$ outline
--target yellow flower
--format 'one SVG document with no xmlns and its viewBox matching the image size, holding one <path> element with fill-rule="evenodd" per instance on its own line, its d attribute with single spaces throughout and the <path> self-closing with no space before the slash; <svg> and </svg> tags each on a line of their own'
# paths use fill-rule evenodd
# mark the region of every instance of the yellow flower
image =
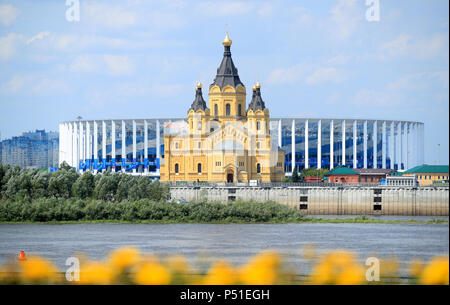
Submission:
<svg viewBox="0 0 450 305">
<path fill-rule="evenodd" d="M 449 257 L 435 257 L 425 268 L 422 273 L 420 277 L 421 283 L 427 285 L 449 285 Z"/>
<path fill-rule="evenodd" d="M 409 265 L 409 274 L 414 277 L 419 277 L 419 276 L 422 271 L 424 267 L 423 261 L 419 259 L 415 259 L 411 261 Z"/>
<path fill-rule="evenodd" d="M 356 264 L 352 264 L 352 265 L 346 268 L 337 276 L 336 280 L 336 284 L 339 285 L 359 285 L 363 283 L 365 279 L 365 269 L 360 266 Z"/>
<path fill-rule="evenodd" d="M 355 262 L 354 254 L 346 251 L 339 250 L 327 254 L 314 266 L 311 275 L 311 284 L 321 285 L 326 284 L 351 285 L 363 284 L 365 272 L 364 268 L 359 265 Z"/>
<path fill-rule="evenodd" d="M 189 271 L 189 265 L 186 258 L 184 256 L 180 255 L 171 255 L 167 260 L 167 264 L 170 270 L 174 272 L 185 274 Z"/>
<path fill-rule="evenodd" d="M 55 282 L 57 279 L 57 275 L 58 269 L 50 262 L 40 257 L 36 256 L 35 257 L 31 257 L 26 260 L 20 263 L 21 269 L 21 275 L 24 281 L 37 282 Z"/>
<path fill-rule="evenodd" d="M 143 285 L 166 285 L 170 283 L 171 279 L 171 275 L 167 269 L 167 268 L 158 263 L 154 262 L 147 262 L 142 264 L 138 270 L 135 275 L 135 280 L 136 284 Z"/>
<path fill-rule="evenodd" d="M 119 269 L 123 269 L 129 267 L 130 267 L 138 262 L 140 258 L 140 253 L 138 249 L 133 247 L 124 247 L 126 248 L 122 248 L 112 251 L 110 254 L 110 261 L 111 265 Z"/>
<path fill-rule="evenodd" d="M 240 271 L 241 276 L 241 280 L 244 284 L 257 285 L 268 285 L 275 284 L 278 278 L 279 274 L 280 264 L 281 260 L 279 255 L 275 252 L 270 250 L 261 253 L 252 258 L 248 264 L 243 266 Z"/>
<path fill-rule="evenodd" d="M 237 283 L 237 276 L 234 268 L 225 261 L 221 260 L 213 264 L 203 282 L 203 284 L 208 285 L 231 285 Z"/>
<path fill-rule="evenodd" d="M 92 284 L 105 285 L 112 284 L 115 277 L 111 266 L 105 263 L 92 261 L 86 263 L 81 266 L 80 275 L 80 279 L 79 284 Z"/>
</svg>

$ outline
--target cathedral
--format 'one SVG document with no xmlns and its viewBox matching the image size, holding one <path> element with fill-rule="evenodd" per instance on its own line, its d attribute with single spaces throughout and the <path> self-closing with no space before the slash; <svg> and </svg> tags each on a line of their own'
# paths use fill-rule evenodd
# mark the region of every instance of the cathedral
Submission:
<svg viewBox="0 0 450 305">
<path fill-rule="evenodd" d="M 238 71 L 233 62 L 231 55 L 231 49 L 232 41 L 227 33 L 222 43 L 224 47 L 224 54 L 213 83 L 209 86 L 208 105 L 202 96 L 202 85 L 199 81 L 196 87 L 195 98 L 187 114 L 187 125 L 175 132 L 164 132 L 164 158 L 161 164 L 160 181 L 213 182 L 239 183 L 254 180 L 261 182 L 272 182 L 281 181 L 284 177 L 284 151 L 279 148 L 270 132 L 269 125 L 269 111 L 264 102 L 261 95 L 261 86 L 259 82 L 252 87 L 252 100 L 246 108 L 246 88 L 239 78 Z"/>
</svg>

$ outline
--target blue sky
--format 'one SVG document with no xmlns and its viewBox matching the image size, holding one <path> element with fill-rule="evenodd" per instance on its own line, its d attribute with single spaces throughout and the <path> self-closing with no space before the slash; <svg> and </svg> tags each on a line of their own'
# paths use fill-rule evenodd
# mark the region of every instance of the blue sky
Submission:
<svg viewBox="0 0 450 305">
<path fill-rule="evenodd" d="M 242 80 L 248 89 L 259 79 L 263 97 L 273 116 L 293 116 L 411 120 L 425 122 L 425 161 L 430 164 L 437 163 L 440 143 L 440 162 L 448 164 L 449 132 L 449 14 L 449 2 L 445 0 L 380 0 L 380 21 L 367 22 L 365 0 L 277 1 L 244 1 L 132 0 L 108 1 L 80 0 L 80 22 L 69 22 L 66 18 L 66 0 L 0 0 L 0 131 L 3 139 L 33 129 L 57 130 L 59 121 L 73 120 L 79 115 L 86 119 L 184 117 L 194 97 L 195 85 L 198 79 L 207 86 L 212 82 L 223 55 L 222 41 L 227 23 L 230 36 L 233 41 L 232 54 Z"/>
</svg>

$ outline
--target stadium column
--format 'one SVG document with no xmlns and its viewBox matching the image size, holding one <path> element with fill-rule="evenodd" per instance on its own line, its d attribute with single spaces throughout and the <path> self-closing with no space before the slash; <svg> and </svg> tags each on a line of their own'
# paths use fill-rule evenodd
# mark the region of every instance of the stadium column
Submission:
<svg viewBox="0 0 450 305">
<path fill-rule="evenodd" d="M 334 167 L 334 120 L 331 120 L 330 125 L 330 169 L 333 169 Z"/>
<path fill-rule="evenodd" d="M 364 168 L 366 169 L 368 168 L 367 159 L 367 144 L 368 139 L 367 134 L 367 128 L 368 122 L 366 121 L 368 120 L 364 121 L 363 130 L 363 158 Z"/>
<path fill-rule="evenodd" d="M 116 151 L 116 135 L 115 124 L 114 120 L 111 120 L 111 135 L 112 139 L 111 146 L 111 168 L 114 173 L 115 171 Z"/>
<path fill-rule="evenodd" d="M 93 125 L 94 131 L 94 174 L 96 174 L 98 170 L 98 124 L 95 120 Z"/>
<path fill-rule="evenodd" d="M 398 157 L 397 159 L 398 165 L 398 169 L 402 169 L 403 159 L 403 141 L 402 128 L 402 124 L 403 123 L 399 122 L 397 124 L 397 138 L 398 140 L 397 145 L 397 153 Z"/>
<path fill-rule="evenodd" d="M 160 170 L 159 165 L 160 163 L 161 155 L 160 146 L 161 148 L 160 139 L 160 123 L 158 119 L 156 122 L 156 148 L 157 166 L 157 171 L 159 174 Z"/>
<path fill-rule="evenodd" d="M 106 133 L 106 122 L 104 121 L 102 121 L 102 171 L 105 171 L 106 169 L 106 140 L 107 142 Z"/>
<path fill-rule="evenodd" d="M 91 160 L 92 154 L 91 150 L 92 146 L 91 140 L 90 129 L 90 123 L 88 122 L 86 122 L 86 162 L 86 169 L 90 170 L 91 166 Z"/>
<path fill-rule="evenodd" d="M 322 154 L 321 150 L 322 144 L 322 122 L 320 119 L 318 122 L 318 133 L 317 150 L 317 168 L 320 169 L 321 169 L 322 166 L 321 165 Z"/>
<path fill-rule="evenodd" d="M 121 137 L 122 142 L 121 155 L 121 162 L 122 162 L 121 166 L 121 170 L 124 174 L 126 171 L 126 127 L 125 122 L 126 121 L 122 120 L 122 130 L 121 134 L 122 138 Z"/>
<path fill-rule="evenodd" d="M 148 172 L 148 125 L 147 120 L 144 120 L 144 173 L 147 174 Z"/>
<path fill-rule="evenodd" d="M 305 169 L 308 169 L 309 167 L 309 120 L 306 120 L 305 123 Z"/>
<path fill-rule="evenodd" d="M 358 121 L 354 120 L 353 125 L 353 168 L 357 168 L 357 122 Z"/>
<path fill-rule="evenodd" d="M 295 120 L 292 120 L 291 135 L 291 155 L 292 153 L 291 162 L 291 170 L 293 173 L 295 166 Z"/>
<path fill-rule="evenodd" d="M 78 159 L 79 165 L 79 171 L 82 172 L 83 168 L 83 162 L 82 162 L 84 159 L 84 151 L 83 146 L 84 148 L 83 141 L 83 126 L 81 121 L 79 121 L 79 127 L 78 125 L 79 131 L 78 129 L 79 135 L 79 161 Z"/>
<path fill-rule="evenodd" d="M 377 131 L 378 131 L 377 121 L 374 121 L 373 128 L 373 166 L 371 167 L 376 168 L 378 167 L 377 161 L 377 156 L 378 150 L 377 152 L 378 135 Z"/>
<path fill-rule="evenodd" d="M 405 144 L 404 148 L 405 152 L 405 170 L 408 170 L 409 168 L 409 155 L 408 157 L 409 151 L 409 138 L 408 140 L 409 132 L 409 124 L 406 122 L 405 121 L 404 128 L 404 132 Z"/>
<path fill-rule="evenodd" d="M 342 149 L 341 153 L 342 165 L 346 166 L 346 142 L 345 144 L 346 136 L 346 122 L 344 119 L 342 122 Z"/>
<path fill-rule="evenodd" d="M 395 159 L 395 136 L 395 129 L 394 131 L 395 125 L 393 121 L 392 120 L 390 128 L 390 132 L 389 143 L 388 142 L 389 148 L 390 165 L 390 169 L 394 169 Z"/>
<path fill-rule="evenodd" d="M 133 120 L 133 162 L 133 173 L 136 173 L 136 122 L 137 121 Z"/>
<path fill-rule="evenodd" d="M 382 125 L 382 168 L 385 169 L 386 169 L 386 121 L 384 121 Z"/>
<path fill-rule="evenodd" d="M 72 145 L 73 151 L 73 168 L 74 166 L 77 171 L 78 169 L 78 141 L 77 124 L 75 123 L 73 123 L 73 147 Z"/>
<path fill-rule="evenodd" d="M 424 164 L 424 137 L 425 135 L 424 124 L 421 124 L 421 148 L 420 146 L 421 152 L 421 163 L 419 164 Z"/>
<path fill-rule="evenodd" d="M 72 147 L 73 141 L 73 137 L 72 124 L 70 123 L 68 123 L 68 135 L 67 148 L 71 150 L 69 151 L 68 152 L 69 156 L 68 161 L 67 159 L 69 165 L 72 165 L 73 159 L 73 151 Z"/>
<path fill-rule="evenodd" d="M 282 127 L 281 118 L 278 123 L 278 147 L 281 148 L 282 146 Z"/>
</svg>

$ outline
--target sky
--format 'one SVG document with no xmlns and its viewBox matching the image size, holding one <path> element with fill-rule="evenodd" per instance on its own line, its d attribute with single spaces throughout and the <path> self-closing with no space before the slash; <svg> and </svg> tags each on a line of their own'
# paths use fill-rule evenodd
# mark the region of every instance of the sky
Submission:
<svg viewBox="0 0 450 305">
<path fill-rule="evenodd" d="M 366 17 L 367 9 L 375 9 L 373 2 L 367 6 L 366 0 L 277 1 L 143 0 L 44 0 L 0 0 L 0 132 L 3 139 L 36 129 L 57 130 L 61 121 L 75 120 L 78 115 L 85 119 L 185 117 L 195 94 L 195 85 L 199 79 L 206 87 L 212 83 L 223 55 L 222 41 L 227 29 L 233 42 L 231 49 L 241 80 L 247 87 L 247 103 L 251 98 L 250 88 L 260 80 L 262 95 L 272 117 L 306 117 L 375 119 L 419 121 L 425 123 L 425 160 L 427 164 L 449 164 L 449 2 L 445 0 L 379 0 L 379 20 Z M 80 2 L 78 22 L 76 11 L 76 2 Z"/>
</svg>

